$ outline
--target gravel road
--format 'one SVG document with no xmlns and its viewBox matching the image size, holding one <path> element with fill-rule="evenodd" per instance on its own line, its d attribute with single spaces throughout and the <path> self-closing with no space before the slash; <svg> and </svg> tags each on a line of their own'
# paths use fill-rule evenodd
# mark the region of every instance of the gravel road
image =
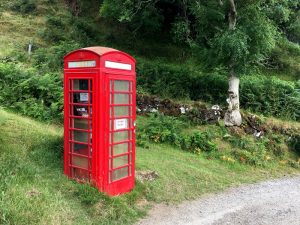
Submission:
<svg viewBox="0 0 300 225">
<path fill-rule="evenodd" d="M 208 195 L 198 200 L 188 201 L 176 206 L 168 206 L 161 204 L 155 206 L 150 212 L 149 216 L 138 223 L 138 225 L 228 225 L 291 225 L 300 225 L 300 176 L 262 182 L 256 184 L 246 185 L 236 188 L 232 188 L 220 194 L 212 195 Z"/>
</svg>

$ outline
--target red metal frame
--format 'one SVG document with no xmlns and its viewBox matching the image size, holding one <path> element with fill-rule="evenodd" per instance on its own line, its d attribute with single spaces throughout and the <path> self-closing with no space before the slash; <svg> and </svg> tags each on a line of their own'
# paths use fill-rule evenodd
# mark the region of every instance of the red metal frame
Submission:
<svg viewBox="0 0 300 225">
<path fill-rule="evenodd" d="M 113 49 L 97 47 L 91 47 L 74 51 L 65 56 L 64 73 L 64 129 L 64 136 L 65 140 L 64 145 L 64 172 L 70 179 L 76 179 L 80 182 L 89 182 L 96 186 L 99 190 L 105 192 L 110 195 L 117 195 L 130 191 L 134 187 L 135 153 L 136 85 L 135 60 L 127 54 Z M 78 80 L 88 80 L 86 90 L 74 90 L 74 86 L 73 82 Z M 116 67 L 125 65 L 127 69 L 109 68 L 105 67 L 105 61 L 113 62 Z M 128 90 L 115 90 L 115 82 L 129 85 Z M 87 61 L 96 62 L 93 64 L 88 64 L 87 67 L 80 67 L 76 68 L 76 62 Z M 120 107 L 127 110 L 124 115 L 115 116 L 115 107 Z M 81 102 L 75 102 L 75 97 L 79 95 L 81 100 L 81 93 L 86 93 L 88 99 Z M 75 121 L 80 120 L 87 127 L 75 127 Z M 115 104 L 114 99 L 122 96 L 126 99 L 120 100 L 122 104 Z M 121 153 L 113 155 L 115 146 L 121 149 Z M 114 135 L 120 135 L 121 140 L 114 142 Z M 80 115 L 74 115 L 74 110 L 85 112 Z M 123 126 L 117 130 L 114 126 L 118 122 Z M 114 169 L 114 160 L 119 163 Z M 113 179 L 113 174 L 114 174 L 121 179 Z M 69 62 L 72 62 L 72 68 L 68 68 Z M 128 132 L 125 136 L 127 139 L 123 137 L 124 132 Z M 79 67 L 86 64 L 78 63 Z M 127 142 L 127 150 L 121 146 L 126 146 Z M 123 172 L 127 170 L 128 176 Z M 130 64 L 131 70 L 127 68 Z M 87 150 L 81 147 L 86 146 Z M 123 158 L 127 159 L 125 162 Z"/>
</svg>

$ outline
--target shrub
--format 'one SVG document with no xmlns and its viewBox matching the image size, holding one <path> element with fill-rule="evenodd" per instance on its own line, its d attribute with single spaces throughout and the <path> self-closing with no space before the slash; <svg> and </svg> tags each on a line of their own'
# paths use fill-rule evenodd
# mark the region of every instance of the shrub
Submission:
<svg viewBox="0 0 300 225">
<path fill-rule="evenodd" d="M 61 41 L 72 40 L 70 36 L 70 27 L 72 26 L 69 26 L 70 20 L 70 18 L 65 16 L 63 17 L 59 16 L 61 17 L 49 15 L 48 14 L 46 22 L 46 26 L 44 30 L 43 30 L 41 34 L 42 38 L 46 40 L 48 42 L 56 43 Z"/>
<path fill-rule="evenodd" d="M 63 91 L 61 74 L 57 73 L 51 73 L 39 74 L 34 70 L 27 70 L 23 68 L 22 69 L 13 64 L 6 64 L 0 63 L 0 104 L 6 108 L 14 110 L 23 114 L 29 116 L 43 120 L 47 120 L 62 121 L 63 115 Z"/>
<path fill-rule="evenodd" d="M 158 94 L 161 96 L 176 98 L 180 98 L 189 97 L 189 92 L 191 81 L 191 75 L 190 77 L 191 72 L 188 68 L 169 65 L 164 64 L 159 62 L 145 62 L 141 61 L 141 62 L 137 64 L 137 84 L 143 87 L 143 89 L 152 94 Z"/>
<path fill-rule="evenodd" d="M 299 155 L 300 155 L 300 134 L 293 134 L 290 138 L 288 142 L 290 149 L 294 151 Z"/>
<path fill-rule="evenodd" d="M 242 107 L 250 110 L 256 112 L 262 113 L 266 115 L 270 115 L 298 120 L 300 119 L 300 90 L 295 83 L 281 80 L 277 78 L 273 77 L 269 78 L 261 76 L 248 76 L 246 77 L 242 77 L 241 82 L 240 99 Z"/>
<path fill-rule="evenodd" d="M 15 0 L 11 7 L 12 10 L 18 12 L 25 14 L 27 14 L 32 13 L 36 11 L 37 7 L 36 3 L 32 0 L 17 0 L 16 2 Z"/>
<path fill-rule="evenodd" d="M 237 148 L 232 153 L 235 158 L 240 161 L 247 164 L 259 166 L 264 166 L 268 157 L 267 152 L 266 145 L 267 143 L 265 139 L 259 140 L 255 140 L 244 137 L 227 136 L 227 140 L 230 142 L 233 147 Z"/>
<path fill-rule="evenodd" d="M 151 94 L 159 95 L 164 97 L 179 98 L 190 98 L 193 100 L 201 100 L 215 104 L 224 105 L 227 97 L 228 83 L 226 75 L 219 71 L 205 74 L 195 71 L 187 67 L 183 67 L 162 64 L 164 62 L 158 62 L 152 63 L 141 61 L 137 66 L 137 84 L 145 91 Z M 296 120 L 300 120 L 300 81 L 296 82 L 283 81 L 275 77 L 268 77 L 261 75 L 249 75 L 241 77 L 240 88 L 240 92 L 241 108 L 268 115 Z"/>
<path fill-rule="evenodd" d="M 147 124 L 142 128 L 138 127 L 137 138 L 137 144 L 141 143 L 140 139 L 141 140 L 146 138 L 151 141 L 158 143 L 166 143 L 171 144 L 180 148 L 184 150 L 198 154 L 202 152 L 209 152 L 216 151 L 217 147 L 211 140 L 210 136 L 206 132 L 202 132 L 196 131 L 190 134 L 184 134 L 184 129 L 190 126 L 186 123 L 173 117 L 164 116 L 159 114 L 150 115 L 150 117 L 147 121 Z"/>
<path fill-rule="evenodd" d="M 72 41 L 66 42 L 67 41 L 62 41 L 57 45 L 47 48 L 41 48 L 36 50 L 33 54 L 33 63 L 36 67 L 40 69 L 44 69 L 48 71 L 53 71 L 53 70 L 57 71 L 61 71 L 63 67 L 63 57 L 68 53 L 74 50 L 79 48 L 81 46 L 77 43 Z"/>
</svg>

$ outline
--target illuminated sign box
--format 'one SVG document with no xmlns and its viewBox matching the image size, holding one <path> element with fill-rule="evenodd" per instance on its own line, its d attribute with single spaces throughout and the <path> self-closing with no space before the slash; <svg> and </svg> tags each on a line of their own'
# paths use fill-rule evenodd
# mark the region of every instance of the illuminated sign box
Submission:
<svg viewBox="0 0 300 225">
<path fill-rule="evenodd" d="M 96 67 L 96 62 L 95 60 L 92 60 L 88 61 L 78 61 L 68 62 L 68 67 L 71 68 L 81 68 L 92 67 Z"/>
<path fill-rule="evenodd" d="M 129 70 L 129 72 L 132 68 L 131 64 L 119 63 L 111 61 L 105 61 L 105 67 L 108 68 L 116 69 Z"/>
</svg>

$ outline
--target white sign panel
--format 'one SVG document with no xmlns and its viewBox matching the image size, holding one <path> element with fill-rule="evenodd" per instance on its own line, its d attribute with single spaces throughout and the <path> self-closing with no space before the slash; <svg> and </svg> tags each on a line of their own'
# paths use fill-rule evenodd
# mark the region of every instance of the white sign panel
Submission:
<svg viewBox="0 0 300 225">
<path fill-rule="evenodd" d="M 88 100 L 88 93 L 80 93 L 80 101 L 83 102 L 87 102 Z"/>
<path fill-rule="evenodd" d="M 94 67 L 96 66 L 96 62 L 95 60 L 91 60 L 89 61 L 78 61 L 68 62 L 68 67 L 71 68 L 79 68 L 90 67 Z"/>
<path fill-rule="evenodd" d="M 125 129 L 128 128 L 127 123 L 127 119 L 115 119 L 115 125 L 114 123 L 115 127 L 114 125 L 115 130 Z"/>
<path fill-rule="evenodd" d="M 105 61 L 105 67 L 108 68 L 116 69 L 129 70 L 129 72 L 132 68 L 131 64 L 120 63 L 111 61 Z"/>
</svg>

